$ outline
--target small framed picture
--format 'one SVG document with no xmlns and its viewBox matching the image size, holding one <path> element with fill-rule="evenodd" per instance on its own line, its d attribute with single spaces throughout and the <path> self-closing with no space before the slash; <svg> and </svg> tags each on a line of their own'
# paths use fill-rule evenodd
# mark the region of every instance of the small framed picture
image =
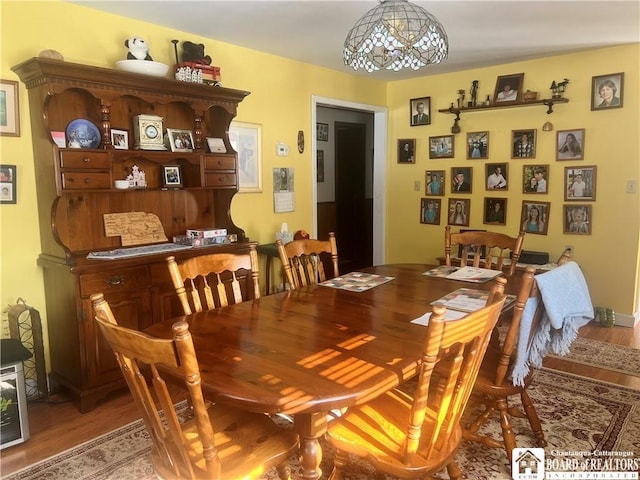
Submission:
<svg viewBox="0 0 640 480">
<path fill-rule="evenodd" d="M 317 183 L 322 183 L 325 181 L 324 162 L 324 151 L 322 150 L 317 150 L 316 155 L 317 164 L 316 167 L 317 179 Z"/>
<path fill-rule="evenodd" d="M 415 98 L 410 100 L 410 125 L 412 126 L 427 125 L 431 124 L 430 109 L 430 97 L 421 97 L 419 98 Z"/>
<path fill-rule="evenodd" d="M 557 132 L 556 153 L 556 160 L 582 160 L 584 157 L 584 151 L 585 129 L 576 129 L 572 130 L 561 130 Z"/>
<path fill-rule="evenodd" d="M 460 199 L 450 198 L 448 201 L 448 225 L 454 225 L 469 226 L 470 199 Z"/>
<path fill-rule="evenodd" d="M 429 159 L 442 158 L 454 158 L 454 135 L 445 135 L 443 136 L 437 136 L 429 137 Z"/>
<path fill-rule="evenodd" d="M 171 189 L 183 188 L 183 182 L 181 166 L 177 165 L 165 165 L 161 167 L 162 175 L 161 184 L 162 182 L 162 188 L 168 189 L 173 188 Z"/>
<path fill-rule="evenodd" d="M 425 172 L 425 196 L 444 196 L 445 174 L 445 170 L 431 170 Z"/>
<path fill-rule="evenodd" d="M 483 131 L 481 132 L 471 132 L 467 133 L 467 159 L 488 159 L 489 135 L 489 131 Z"/>
<path fill-rule="evenodd" d="M 17 204 L 16 195 L 16 165 L 10 165 L 2 164 L 0 167 L 0 204 Z"/>
<path fill-rule="evenodd" d="M 451 170 L 451 193 L 472 193 L 472 167 L 452 167 Z"/>
<path fill-rule="evenodd" d="M 623 91 L 624 73 L 611 74 L 596 76 L 592 77 L 591 110 L 603 110 L 615 108 L 621 108 L 623 105 Z"/>
<path fill-rule="evenodd" d="M 226 153 L 226 148 L 224 142 L 222 138 L 206 137 L 207 145 L 211 153 Z"/>
<path fill-rule="evenodd" d="M 522 204 L 521 218 L 522 222 L 521 229 L 528 233 L 545 235 L 547 234 L 549 217 L 550 202 L 537 202 L 523 201 Z"/>
<path fill-rule="evenodd" d="M 7 136 L 20 137 L 19 96 L 19 87 L 17 81 L 9 80 L 0 80 L 0 136 Z"/>
<path fill-rule="evenodd" d="M 519 73 L 517 74 L 513 74 L 501 76 L 498 76 L 494 94 L 494 103 L 509 103 L 522 101 L 522 89 L 524 77 L 524 73 Z"/>
<path fill-rule="evenodd" d="M 420 218 L 420 223 L 427 224 L 436 225 L 440 225 L 441 209 L 441 199 L 424 198 L 421 199 Z"/>
<path fill-rule="evenodd" d="M 493 224 L 506 225 L 506 216 L 507 198 L 491 198 L 485 197 L 484 202 L 484 224 Z"/>
<path fill-rule="evenodd" d="M 402 164 L 411 164 L 415 163 L 415 147 L 416 139 L 398 139 L 398 152 L 397 163 Z"/>
<path fill-rule="evenodd" d="M 486 165 L 486 190 L 508 190 L 508 185 L 507 179 L 508 171 L 508 163 L 491 163 Z"/>
<path fill-rule="evenodd" d="M 567 234 L 590 235 L 592 231 L 592 205 L 575 205 L 563 204 L 564 224 L 563 233 Z"/>
<path fill-rule="evenodd" d="M 527 193 L 540 194 L 548 192 L 548 179 L 549 165 L 523 165 L 523 193 Z"/>
<path fill-rule="evenodd" d="M 115 149 L 128 149 L 129 147 L 128 131 L 119 129 L 115 129 L 111 128 L 111 142 Z"/>
<path fill-rule="evenodd" d="M 172 152 L 192 152 L 194 143 L 192 133 L 190 130 L 175 129 L 171 129 L 167 128 L 167 134 L 169 138 L 170 146 Z"/>
<path fill-rule="evenodd" d="M 592 201 L 596 199 L 596 178 L 597 166 L 582 166 L 580 167 L 565 167 L 565 201 Z"/>
<path fill-rule="evenodd" d="M 325 123 L 317 123 L 316 126 L 316 133 L 317 141 L 328 141 L 329 137 L 329 125 Z"/>
<path fill-rule="evenodd" d="M 513 130 L 511 139 L 512 145 L 512 154 L 511 158 L 515 159 L 518 158 L 535 158 L 536 154 L 536 129 L 530 129 L 528 130 Z"/>
</svg>

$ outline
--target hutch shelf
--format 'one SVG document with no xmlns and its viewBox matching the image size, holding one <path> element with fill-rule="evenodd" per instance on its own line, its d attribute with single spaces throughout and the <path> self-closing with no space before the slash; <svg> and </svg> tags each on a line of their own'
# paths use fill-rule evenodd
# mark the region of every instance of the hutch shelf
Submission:
<svg viewBox="0 0 640 480">
<path fill-rule="evenodd" d="M 171 283 L 164 254 L 112 260 L 87 260 L 88 252 L 121 248 L 120 237 L 106 237 L 103 215 L 112 213 L 145 212 L 157 215 L 169 240 L 190 228 L 217 227 L 237 235 L 238 243 L 205 247 L 169 253 L 179 259 L 217 251 L 248 251 L 249 241 L 242 229 L 235 225 L 230 215 L 230 203 L 238 190 L 237 155 L 230 144 L 228 133 L 230 122 L 236 116 L 238 104 L 248 95 L 247 91 L 196 84 L 43 58 L 32 58 L 12 68 L 28 88 L 36 181 L 41 247 L 38 263 L 43 269 L 49 337 L 51 383 L 69 389 L 81 412 L 90 411 L 102 397 L 125 385 L 111 350 L 97 330 L 89 296 L 103 291 L 121 325 L 141 330 L 156 322 L 182 314 Z M 192 130 L 195 147 L 192 152 L 133 150 L 134 117 L 138 115 L 162 116 L 164 128 Z M 99 128 L 100 146 L 92 149 L 60 148 L 52 141 L 51 131 L 64 132 L 70 122 L 77 119 L 87 119 Z M 113 182 L 126 178 L 134 164 L 146 173 L 147 187 L 143 189 L 116 190 Z M 161 174 L 164 165 L 180 165 L 182 174 L 182 189 L 162 189 Z M 111 128 L 129 131 L 130 149 L 115 149 L 111 142 Z M 223 138 L 227 153 L 207 153 L 205 137 Z"/>
</svg>

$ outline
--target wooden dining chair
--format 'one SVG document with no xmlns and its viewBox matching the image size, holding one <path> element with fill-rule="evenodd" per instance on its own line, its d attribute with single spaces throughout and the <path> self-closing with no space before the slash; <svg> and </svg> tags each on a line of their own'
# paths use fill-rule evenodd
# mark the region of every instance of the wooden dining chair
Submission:
<svg viewBox="0 0 640 480">
<path fill-rule="evenodd" d="M 178 263 L 173 255 L 167 258 L 169 273 L 185 315 L 241 302 L 248 299 L 260 297 L 258 258 L 255 244 L 249 244 L 249 253 L 215 253 L 192 257 Z M 251 287 L 244 295 L 240 277 L 250 276 Z"/>
<path fill-rule="evenodd" d="M 528 266 L 523 274 L 508 328 L 503 339 L 491 344 L 483 361 L 474 389 L 474 399 L 478 398 L 486 407 L 463 431 L 465 439 L 480 442 L 487 446 L 495 448 L 504 448 L 510 460 L 513 449 L 517 446 L 510 417 L 527 418 L 539 446 L 544 447 L 546 442 L 539 417 L 527 390 L 533 379 L 535 370 L 531 369 L 521 385 L 514 385 L 509 375 L 516 360 L 516 349 L 521 338 L 521 322 L 526 303 L 531 298 L 540 296 L 535 281 L 535 267 Z M 478 430 L 497 412 L 500 418 L 502 439 L 496 439 L 487 435 L 481 435 Z M 541 301 L 533 314 L 530 330 L 522 337 L 528 345 L 539 323 L 542 312 Z M 519 396 L 524 411 L 509 406 L 509 397 Z M 566 249 L 558 260 L 558 265 L 562 265 L 572 258 L 572 252 Z M 493 339 L 499 338 L 495 334 Z"/>
<path fill-rule="evenodd" d="M 504 278 L 494 284 L 500 293 L 492 295 L 493 300 L 491 304 L 460 319 L 445 321 L 446 307 L 435 305 L 426 330 L 417 381 L 411 395 L 402 388 L 394 388 L 365 404 L 349 408 L 341 417 L 328 425 L 327 441 L 337 449 L 334 459 L 334 467 L 329 480 L 343 479 L 343 472 L 351 454 L 371 462 L 378 472 L 406 479 L 424 478 L 446 467 L 452 480 L 463 478 L 453 458 L 462 440 L 460 419 L 470 395 L 492 332 L 504 303 Z M 449 365 L 442 375 L 434 375 L 434 368 L 443 361 Z"/>
<path fill-rule="evenodd" d="M 445 262 L 447 266 L 452 266 L 452 245 L 461 245 L 460 264 L 498 270 L 503 270 L 504 259 L 511 259 L 508 275 L 513 275 L 516 269 L 516 265 L 522 251 L 525 232 L 521 230 L 516 238 L 501 233 L 481 231 L 470 231 L 453 233 L 450 226 L 445 226 Z"/>
<path fill-rule="evenodd" d="M 313 239 L 294 240 L 285 244 L 280 239 L 276 241 L 278 253 L 285 275 L 286 280 L 292 290 L 311 284 L 326 281 L 324 261 L 329 261 L 333 268 L 332 278 L 339 276 L 337 245 L 334 232 L 330 232 L 328 240 L 324 241 Z"/>
<path fill-rule="evenodd" d="M 169 480 L 201 479 L 220 480 L 245 478 L 254 479 L 261 477 L 269 468 L 276 467 L 280 479 L 291 479 L 287 459 L 298 451 L 298 437 L 293 431 L 279 427 L 266 415 L 242 411 L 223 404 L 205 404 L 200 382 L 200 370 L 188 324 L 182 320 L 173 325 L 173 339 L 154 338 L 141 332 L 118 326 L 109 305 L 101 293 L 91 296 L 97 324 L 111 347 L 151 438 L 152 444 L 151 461 L 157 477 Z M 179 368 L 194 414 L 182 419 L 168 389 L 169 379 L 165 380 L 162 364 L 174 370 Z M 180 384 L 173 378 L 173 385 Z"/>
</svg>

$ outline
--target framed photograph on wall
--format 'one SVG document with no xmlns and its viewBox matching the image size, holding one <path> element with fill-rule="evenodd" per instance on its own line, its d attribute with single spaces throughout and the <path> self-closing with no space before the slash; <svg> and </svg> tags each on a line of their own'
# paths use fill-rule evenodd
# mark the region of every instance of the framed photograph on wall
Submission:
<svg viewBox="0 0 640 480">
<path fill-rule="evenodd" d="M 173 129 L 167 128 L 167 133 L 169 140 L 172 153 L 173 152 L 192 152 L 194 144 L 192 133 L 190 130 L 177 129 Z"/>
<path fill-rule="evenodd" d="M 590 235 L 592 231 L 592 205 L 575 205 L 565 204 L 563 206 L 564 224 L 563 233 L 567 234 Z"/>
<path fill-rule="evenodd" d="M 523 165 L 523 193 L 537 194 L 548 193 L 548 179 L 549 165 Z"/>
<path fill-rule="evenodd" d="M 7 136 L 20 137 L 19 99 L 19 90 L 17 81 L 7 80 L 0 80 L 0 136 Z"/>
<path fill-rule="evenodd" d="M 316 154 L 317 160 L 316 170 L 317 174 L 317 183 L 321 183 L 325 181 L 324 164 L 324 151 L 322 150 L 317 150 L 317 156 Z"/>
<path fill-rule="evenodd" d="M 437 136 L 429 137 L 429 159 L 442 158 L 454 158 L 454 135 L 445 135 L 443 136 Z"/>
<path fill-rule="evenodd" d="M 410 100 L 410 125 L 412 126 L 427 125 L 431 124 L 430 107 L 430 97 L 421 97 L 419 98 L 415 98 Z"/>
<path fill-rule="evenodd" d="M 472 167 L 451 167 L 451 193 L 472 193 Z"/>
<path fill-rule="evenodd" d="M 531 129 L 527 130 L 513 130 L 511 139 L 512 153 L 511 158 L 515 159 L 520 158 L 535 158 L 536 154 L 536 129 Z"/>
<path fill-rule="evenodd" d="M 486 165 L 486 190 L 508 190 L 508 163 L 491 163 Z"/>
<path fill-rule="evenodd" d="M 572 130 L 561 130 L 557 132 L 556 141 L 556 160 L 582 160 L 584 156 L 585 129 L 574 129 Z"/>
<path fill-rule="evenodd" d="M 398 150 L 397 163 L 402 164 L 411 164 L 415 163 L 415 149 L 416 139 L 398 139 Z"/>
<path fill-rule="evenodd" d="M 501 76 L 498 76 L 495 89 L 493 103 L 512 103 L 522 101 L 522 89 L 524 77 L 524 73 L 519 73 L 517 74 L 513 74 Z"/>
<path fill-rule="evenodd" d="M 328 137 L 329 125 L 325 123 L 317 123 L 316 126 L 316 137 L 317 141 L 328 141 L 329 135 Z"/>
<path fill-rule="evenodd" d="M 162 175 L 161 182 L 162 188 L 167 189 L 174 189 L 183 188 L 183 180 L 181 166 L 179 165 L 163 165 L 161 168 Z"/>
<path fill-rule="evenodd" d="M 528 233 L 546 235 L 548 230 L 549 213 L 550 207 L 550 202 L 538 202 L 523 200 L 521 214 L 521 229 Z"/>
<path fill-rule="evenodd" d="M 451 225 L 470 226 L 469 225 L 470 199 L 463 199 L 450 198 L 448 201 L 448 224 Z"/>
<path fill-rule="evenodd" d="M 483 131 L 481 132 L 471 132 L 467 133 L 467 159 L 488 159 L 489 131 Z"/>
<path fill-rule="evenodd" d="M 229 137 L 231 146 L 238 154 L 238 178 L 239 192 L 243 193 L 262 192 L 261 128 L 260 124 L 232 121 L 229 130 Z"/>
<path fill-rule="evenodd" d="M 581 166 L 579 167 L 565 167 L 564 183 L 565 197 L 565 201 L 593 201 L 596 197 L 596 178 L 597 166 Z"/>
<path fill-rule="evenodd" d="M 440 225 L 441 209 L 441 199 L 426 198 L 421 199 L 420 218 L 420 223 L 427 224 L 436 225 Z"/>
<path fill-rule="evenodd" d="M 484 202 L 484 224 L 493 224 L 506 225 L 506 218 L 507 198 L 493 198 L 485 197 Z"/>
<path fill-rule="evenodd" d="M 596 76 L 592 77 L 591 110 L 603 110 L 623 107 L 623 91 L 624 73 L 611 74 Z"/>
<path fill-rule="evenodd" d="M 129 142 L 128 131 L 119 129 L 111 128 L 111 140 L 112 144 L 115 149 L 125 149 L 125 150 L 129 148 Z"/>
<path fill-rule="evenodd" d="M 425 196 L 443 196 L 445 188 L 444 189 L 445 181 L 445 170 L 429 170 L 425 172 Z"/>
<path fill-rule="evenodd" d="M 10 165 L 2 164 L 0 167 L 0 204 L 17 204 L 16 187 L 16 165 Z"/>
</svg>

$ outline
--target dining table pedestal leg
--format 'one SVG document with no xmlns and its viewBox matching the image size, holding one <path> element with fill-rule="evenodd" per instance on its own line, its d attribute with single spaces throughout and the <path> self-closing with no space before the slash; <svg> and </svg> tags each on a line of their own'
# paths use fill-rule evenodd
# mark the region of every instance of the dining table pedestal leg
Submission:
<svg viewBox="0 0 640 480">
<path fill-rule="evenodd" d="M 306 480 L 316 480 L 322 477 L 322 472 L 320 465 L 322 458 L 322 449 L 319 440 L 327 431 L 327 412 L 316 412 L 314 413 L 296 414 L 294 418 L 296 429 L 299 435 L 300 441 L 300 465 L 302 469 L 302 478 Z"/>
</svg>

